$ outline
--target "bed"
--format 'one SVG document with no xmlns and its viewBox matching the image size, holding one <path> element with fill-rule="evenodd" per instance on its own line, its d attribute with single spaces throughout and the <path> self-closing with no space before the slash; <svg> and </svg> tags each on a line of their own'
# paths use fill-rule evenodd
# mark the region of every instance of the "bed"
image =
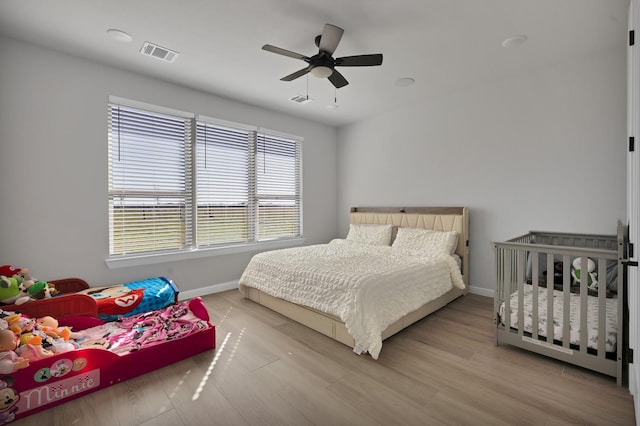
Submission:
<svg viewBox="0 0 640 426">
<path fill-rule="evenodd" d="M 57 331 L 70 326 L 72 333 L 70 340 L 49 339 L 48 353 L 43 358 L 41 348 L 38 356 L 32 358 L 29 354 L 34 353 L 30 347 L 16 348 L 15 352 L 26 358 L 30 358 L 29 367 L 0 373 L 0 424 L 4 424 L 126 380 L 149 372 L 215 347 L 215 327 L 210 321 L 206 307 L 199 297 L 170 305 L 165 308 L 124 317 L 116 321 L 105 322 L 96 316 L 67 316 L 60 320 Z M 30 322 L 26 315 L 0 311 L 0 323 L 9 324 L 13 322 L 8 320 L 18 315 L 25 324 Z M 49 328 L 32 323 L 34 335 L 43 332 L 52 333 Z"/>
<path fill-rule="evenodd" d="M 89 288 L 89 284 L 84 280 L 79 278 L 65 278 L 63 279 L 50 281 L 55 287 L 60 294 L 55 297 L 30 301 L 21 305 L 11 304 L 0 304 L 0 309 L 7 311 L 19 311 L 35 318 L 47 315 L 51 315 L 57 318 L 61 318 L 73 315 L 83 315 L 97 317 L 98 313 L 97 304 L 93 298 L 85 294 L 76 293 Z"/>
<path fill-rule="evenodd" d="M 515 346 L 615 377 L 619 386 L 623 383 L 624 319 L 624 262 L 626 242 L 625 228 L 619 223 L 617 235 L 600 235 L 531 231 L 527 234 L 504 242 L 495 243 L 496 251 L 496 286 L 494 292 L 494 306 L 496 329 L 496 344 L 506 344 Z"/>
<path fill-rule="evenodd" d="M 469 268 L 469 213 L 466 207 L 357 208 L 351 208 L 349 233 L 345 239 L 337 239 L 325 244 L 271 251 L 258 254 L 252 258 L 239 281 L 239 289 L 243 296 L 353 348 L 356 353 L 368 353 L 374 359 L 378 358 L 384 340 L 468 292 Z M 384 235 L 371 237 L 374 228 Z M 440 252 L 442 239 L 447 248 Z M 432 242 L 438 241 L 433 252 Z M 428 245 L 429 252 L 421 250 Z"/>
<path fill-rule="evenodd" d="M 71 315 L 75 316 L 82 315 L 98 317 L 105 321 L 115 320 L 120 316 L 129 316 L 162 308 L 178 301 L 179 290 L 173 281 L 166 277 L 153 277 L 115 285 L 91 287 L 85 280 L 78 278 L 68 278 L 49 281 L 59 294 L 52 297 L 29 301 L 20 305 L 12 304 L 0 304 L 0 309 L 8 311 L 17 311 L 36 318 L 48 315 L 60 319 Z"/>
</svg>

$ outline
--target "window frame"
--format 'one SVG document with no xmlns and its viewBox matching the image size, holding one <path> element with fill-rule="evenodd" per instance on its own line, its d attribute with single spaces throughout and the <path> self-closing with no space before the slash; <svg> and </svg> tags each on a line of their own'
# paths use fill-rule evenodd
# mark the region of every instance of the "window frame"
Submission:
<svg viewBox="0 0 640 426">
<path fill-rule="evenodd" d="M 108 104 L 109 113 L 108 126 L 109 147 L 108 210 L 109 221 L 108 232 L 109 251 L 105 261 L 109 268 L 134 266 L 205 257 L 296 246 L 304 244 L 302 192 L 303 185 L 302 160 L 303 137 L 248 125 L 158 106 L 109 95 Z M 116 105 L 145 111 L 154 114 L 159 114 L 187 119 L 190 126 L 190 147 L 191 153 L 190 164 L 185 164 L 185 180 L 190 183 L 190 197 L 186 201 L 192 213 L 185 216 L 185 232 L 187 240 L 185 247 L 118 254 L 112 254 L 111 250 L 113 242 L 112 219 L 112 207 L 111 198 L 115 195 L 111 188 L 112 181 L 111 170 L 111 105 Z M 248 143 L 251 158 L 248 182 L 249 191 L 248 202 L 248 239 L 244 241 L 198 246 L 197 228 L 198 212 L 198 172 L 197 168 L 198 154 L 198 126 L 202 123 L 214 126 L 219 126 L 251 133 L 254 138 Z M 255 159 L 255 151 L 259 137 L 262 133 L 271 137 L 284 139 L 294 143 L 296 149 L 295 166 L 296 208 L 298 234 L 288 237 L 283 237 L 261 241 L 258 240 L 258 222 L 259 197 L 256 181 L 258 163 Z"/>
</svg>

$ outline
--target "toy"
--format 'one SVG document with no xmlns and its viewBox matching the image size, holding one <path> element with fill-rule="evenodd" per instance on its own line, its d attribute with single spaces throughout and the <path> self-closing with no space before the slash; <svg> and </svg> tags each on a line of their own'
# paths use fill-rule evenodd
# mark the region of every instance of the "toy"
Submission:
<svg viewBox="0 0 640 426">
<path fill-rule="evenodd" d="M 22 357 L 28 360 L 35 360 L 50 357 L 54 355 L 52 351 L 45 349 L 42 345 L 38 344 L 27 344 L 19 346 L 16 350 L 16 353 Z"/>
<path fill-rule="evenodd" d="M 7 329 L 0 330 L 0 373 L 5 374 L 13 373 L 18 370 L 29 366 L 29 360 L 18 355 L 15 351 L 17 345 L 17 341 L 16 337 L 12 331 Z"/>
<path fill-rule="evenodd" d="M 15 300 L 12 303 L 16 305 L 21 305 L 27 302 L 42 299 L 49 298 L 58 293 L 54 285 L 43 281 L 24 280 L 22 283 L 18 284 L 18 289 L 19 293 L 15 296 Z M 11 300 L 12 296 L 7 299 L 0 299 L 0 302 L 4 302 L 4 300 Z M 10 281 L 17 278 L 11 278 Z"/>
<path fill-rule="evenodd" d="M 587 258 L 586 272 L 587 278 L 587 287 L 590 289 L 597 289 L 598 287 L 597 275 L 595 262 L 591 259 Z M 574 280 L 576 284 L 580 284 L 581 280 L 581 276 L 583 276 L 583 267 L 584 265 L 581 257 L 577 257 L 572 263 L 573 267 L 571 273 Z"/>
<path fill-rule="evenodd" d="M 31 298 L 35 300 L 43 299 L 52 297 L 56 292 L 55 286 L 51 285 L 44 281 L 37 281 L 28 287 L 28 293 Z"/>
<path fill-rule="evenodd" d="M 29 272 L 29 268 L 19 268 L 9 265 L 2 265 L 0 268 L 0 275 L 8 277 L 14 277 L 19 276 L 24 279 L 30 279 Z"/>
<path fill-rule="evenodd" d="M 9 304 L 15 303 L 17 300 L 26 296 L 29 297 L 21 290 L 21 286 L 25 280 L 20 276 L 10 277 L 0 275 L 0 303 Z"/>
<path fill-rule="evenodd" d="M 54 318 L 50 316 L 45 316 L 35 320 L 39 330 L 52 337 L 55 339 L 62 339 L 65 341 L 69 341 L 70 338 L 74 338 L 74 339 L 79 337 L 78 333 L 73 333 L 70 327 L 59 327 L 59 322 Z"/>
<path fill-rule="evenodd" d="M 55 354 L 57 354 L 72 351 L 80 347 L 81 346 L 74 341 L 70 341 L 66 342 L 61 339 L 59 339 L 50 346 L 50 350 Z"/>
<path fill-rule="evenodd" d="M 27 344 L 40 345 L 42 344 L 42 337 L 34 333 L 35 320 L 22 316 L 19 314 L 13 314 L 6 318 L 8 325 L 8 329 L 12 331 L 17 337 L 19 346 Z"/>
</svg>

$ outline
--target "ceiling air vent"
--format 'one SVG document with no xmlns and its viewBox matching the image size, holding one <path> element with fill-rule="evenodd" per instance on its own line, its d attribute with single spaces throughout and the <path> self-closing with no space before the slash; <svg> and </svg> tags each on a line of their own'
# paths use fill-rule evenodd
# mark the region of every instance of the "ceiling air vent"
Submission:
<svg viewBox="0 0 640 426">
<path fill-rule="evenodd" d="M 179 55 L 179 53 L 163 47 L 154 44 L 149 42 L 145 42 L 141 48 L 140 53 L 144 55 L 153 57 L 169 62 L 174 62 Z"/>
<path fill-rule="evenodd" d="M 297 95 L 289 99 L 293 102 L 300 104 L 304 104 L 308 103 L 312 101 L 312 99 L 307 96 L 303 95 Z"/>
</svg>

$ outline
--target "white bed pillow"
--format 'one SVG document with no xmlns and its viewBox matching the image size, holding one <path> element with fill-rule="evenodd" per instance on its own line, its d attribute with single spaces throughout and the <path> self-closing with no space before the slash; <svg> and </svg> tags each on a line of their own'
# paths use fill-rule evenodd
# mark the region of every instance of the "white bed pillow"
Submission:
<svg viewBox="0 0 640 426">
<path fill-rule="evenodd" d="M 349 232 L 346 238 L 347 240 L 364 244 L 388 246 L 391 244 L 391 240 L 393 225 L 379 225 L 357 224 L 350 224 Z"/>
<path fill-rule="evenodd" d="M 430 252 L 438 252 L 450 255 L 455 253 L 457 247 L 458 235 L 456 231 L 439 231 L 415 228 L 399 228 L 395 240 L 391 246 L 405 250 Z"/>
</svg>

